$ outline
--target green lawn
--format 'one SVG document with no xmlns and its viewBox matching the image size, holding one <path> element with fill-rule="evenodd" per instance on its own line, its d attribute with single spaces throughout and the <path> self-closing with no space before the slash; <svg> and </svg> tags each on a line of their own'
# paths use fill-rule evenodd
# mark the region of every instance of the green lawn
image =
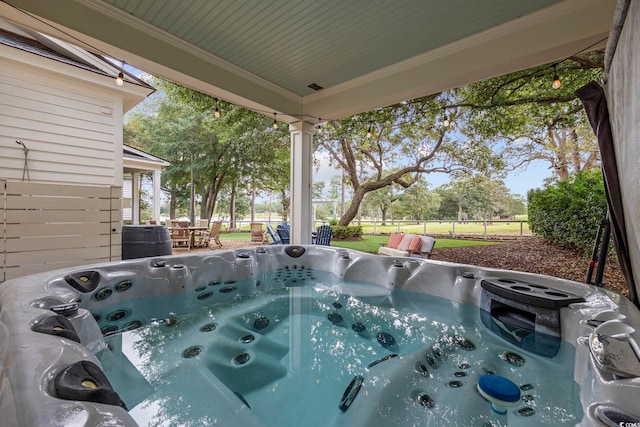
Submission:
<svg viewBox="0 0 640 427">
<path fill-rule="evenodd" d="M 245 240 L 250 241 L 251 239 L 251 234 L 250 234 L 247 229 L 247 232 L 232 232 L 228 233 L 223 231 L 220 235 L 220 239 L 223 240 Z"/>
<path fill-rule="evenodd" d="M 381 243 L 388 243 L 389 236 L 383 236 L 365 235 L 361 241 L 338 241 L 332 239 L 331 246 L 352 249 L 364 252 L 376 253 Z M 500 244 L 500 242 L 451 239 L 440 238 L 436 240 L 436 248 L 456 247 Z M 232 233 L 221 233 L 220 240 L 250 240 L 250 234 L 246 232 L 234 232 Z"/>
</svg>

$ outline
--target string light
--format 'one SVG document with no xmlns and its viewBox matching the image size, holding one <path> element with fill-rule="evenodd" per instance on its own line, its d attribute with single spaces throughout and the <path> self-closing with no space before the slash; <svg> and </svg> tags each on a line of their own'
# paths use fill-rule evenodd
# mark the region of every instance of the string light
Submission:
<svg viewBox="0 0 640 427">
<path fill-rule="evenodd" d="M 552 89 L 558 89 L 563 85 L 557 73 L 557 65 L 573 57 L 608 39 L 608 36 L 607 36 L 583 49 L 552 65 L 553 71 Z M 442 123 L 444 127 L 449 127 L 451 124 L 451 118 L 446 114 L 444 114 Z M 366 135 L 367 139 L 373 137 L 373 130 L 371 122 L 370 120 Z M 214 113 L 215 117 L 218 118 L 222 115 L 218 107 L 218 101 L 216 98 L 216 107 Z M 267 115 L 268 111 L 244 107 L 245 108 L 254 112 Z M 278 129 L 279 126 L 277 122 L 277 114 L 274 111 L 273 129 Z M 320 123 L 323 119 L 319 118 L 316 128 L 319 131 L 323 129 Z M 287 116 L 300 117 L 295 114 L 288 113 Z M 122 71 L 119 76 L 123 76 Z M 123 62 L 123 68 L 124 66 L 124 60 Z M 116 84 L 120 85 L 122 84 L 118 83 Z"/>
<path fill-rule="evenodd" d="M 552 89 L 558 89 L 563 85 L 557 73 L 557 65 L 588 50 L 593 47 L 603 42 L 609 38 L 606 36 L 601 39 L 597 41 L 567 57 L 553 64 L 552 63 L 553 73 Z"/>
<path fill-rule="evenodd" d="M 554 73 L 553 77 L 552 86 L 553 89 L 558 89 L 560 88 L 562 84 L 557 73 L 557 72 L 556 68 L 557 64 L 553 64 L 553 69 Z"/>
<path fill-rule="evenodd" d="M 123 72 L 124 68 L 124 61 L 122 61 L 121 64 L 121 69 L 116 79 L 116 85 L 119 86 L 123 86 L 124 82 L 124 76 Z"/>
<path fill-rule="evenodd" d="M 4 0 L 0 0 L 3 3 L 13 8 L 17 11 L 54 30 L 57 32 L 61 33 L 79 43 L 79 47 L 83 45 L 89 47 L 92 52 L 97 52 L 106 57 L 114 57 L 103 50 L 98 48 L 75 36 L 67 32 L 36 16 L 9 3 Z M 116 85 L 121 87 L 124 83 L 124 75 L 123 71 L 124 67 L 124 61 L 122 61 L 122 66 L 120 71 L 116 79 Z"/>
<path fill-rule="evenodd" d="M 552 65 L 553 69 L 553 80 L 551 83 L 551 87 L 555 89 L 560 89 L 560 86 L 562 86 L 562 82 L 558 74 L 557 66 L 570 58 L 571 58 L 584 52 L 601 43 L 609 38 L 609 36 L 606 36 L 594 43 L 592 43 L 588 46 L 578 51 L 572 55 L 568 56 L 562 60 L 557 62 Z"/>
</svg>

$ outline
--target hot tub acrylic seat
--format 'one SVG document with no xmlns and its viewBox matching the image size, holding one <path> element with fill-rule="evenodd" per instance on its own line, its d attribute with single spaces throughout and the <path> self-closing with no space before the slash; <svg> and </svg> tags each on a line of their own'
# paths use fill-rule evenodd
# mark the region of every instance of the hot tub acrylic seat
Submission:
<svg viewBox="0 0 640 427">
<path fill-rule="evenodd" d="M 282 360 L 287 354 L 289 350 L 287 346 L 276 342 L 264 335 L 259 330 L 245 328 L 240 322 L 231 321 L 222 326 L 215 332 L 225 337 L 216 342 L 215 348 L 210 348 L 207 354 L 206 365 L 216 377 L 233 390 L 243 394 L 272 383 L 287 374 L 287 367 L 283 365 Z"/>
</svg>

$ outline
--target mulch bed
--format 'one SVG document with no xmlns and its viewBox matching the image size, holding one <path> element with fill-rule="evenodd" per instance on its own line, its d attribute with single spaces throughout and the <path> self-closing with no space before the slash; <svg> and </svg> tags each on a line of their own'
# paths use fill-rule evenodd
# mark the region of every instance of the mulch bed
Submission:
<svg viewBox="0 0 640 427">
<path fill-rule="evenodd" d="M 522 271 L 552 276 L 584 283 L 586 279 L 590 256 L 574 250 L 559 247 L 544 239 L 536 237 L 527 237 L 517 241 L 495 245 L 452 248 L 434 248 L 431 259 L 503 269 Z M 628 297 L 628 290 L 626 281 L 622 273 L 616 256 L 614 255 L 607 260 L 603 279 L 604 287 L 617 291 Z M 595 279 L 595 270 L 593 276 Z"/>
</svg>

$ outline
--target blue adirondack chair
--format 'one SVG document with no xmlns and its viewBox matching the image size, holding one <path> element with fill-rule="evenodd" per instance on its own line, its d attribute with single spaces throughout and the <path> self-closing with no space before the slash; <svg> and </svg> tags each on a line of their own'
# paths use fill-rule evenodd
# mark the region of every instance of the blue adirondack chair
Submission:
<svg viewBox="0 0 640 427">
<path fill-rule="evenodd" d="M 332 235 L 332 228 L 328 225 L 323 225 L 318 227 L 316 232 L 314 241 L 312 243 L 319 245 L 323 245 L 330 246 L 330 243 Z"/>
<path fill-rule="evenodd" d="M 271 238 L 273 242 L 269 244 L 271 245 L 276 244 L 282 244 L 282 241 L 275 230 L 272 228 L 270 224 L 266 225 L 267 232 Z"/>
<path fill-rule="evenodd" d="M 290 229 L 288 225 L 289 224 L 279 224 L 276 229 L 277 233 L 281 240 L 282 244 L 289 244 L 290 242 Z"/>
</svg>

